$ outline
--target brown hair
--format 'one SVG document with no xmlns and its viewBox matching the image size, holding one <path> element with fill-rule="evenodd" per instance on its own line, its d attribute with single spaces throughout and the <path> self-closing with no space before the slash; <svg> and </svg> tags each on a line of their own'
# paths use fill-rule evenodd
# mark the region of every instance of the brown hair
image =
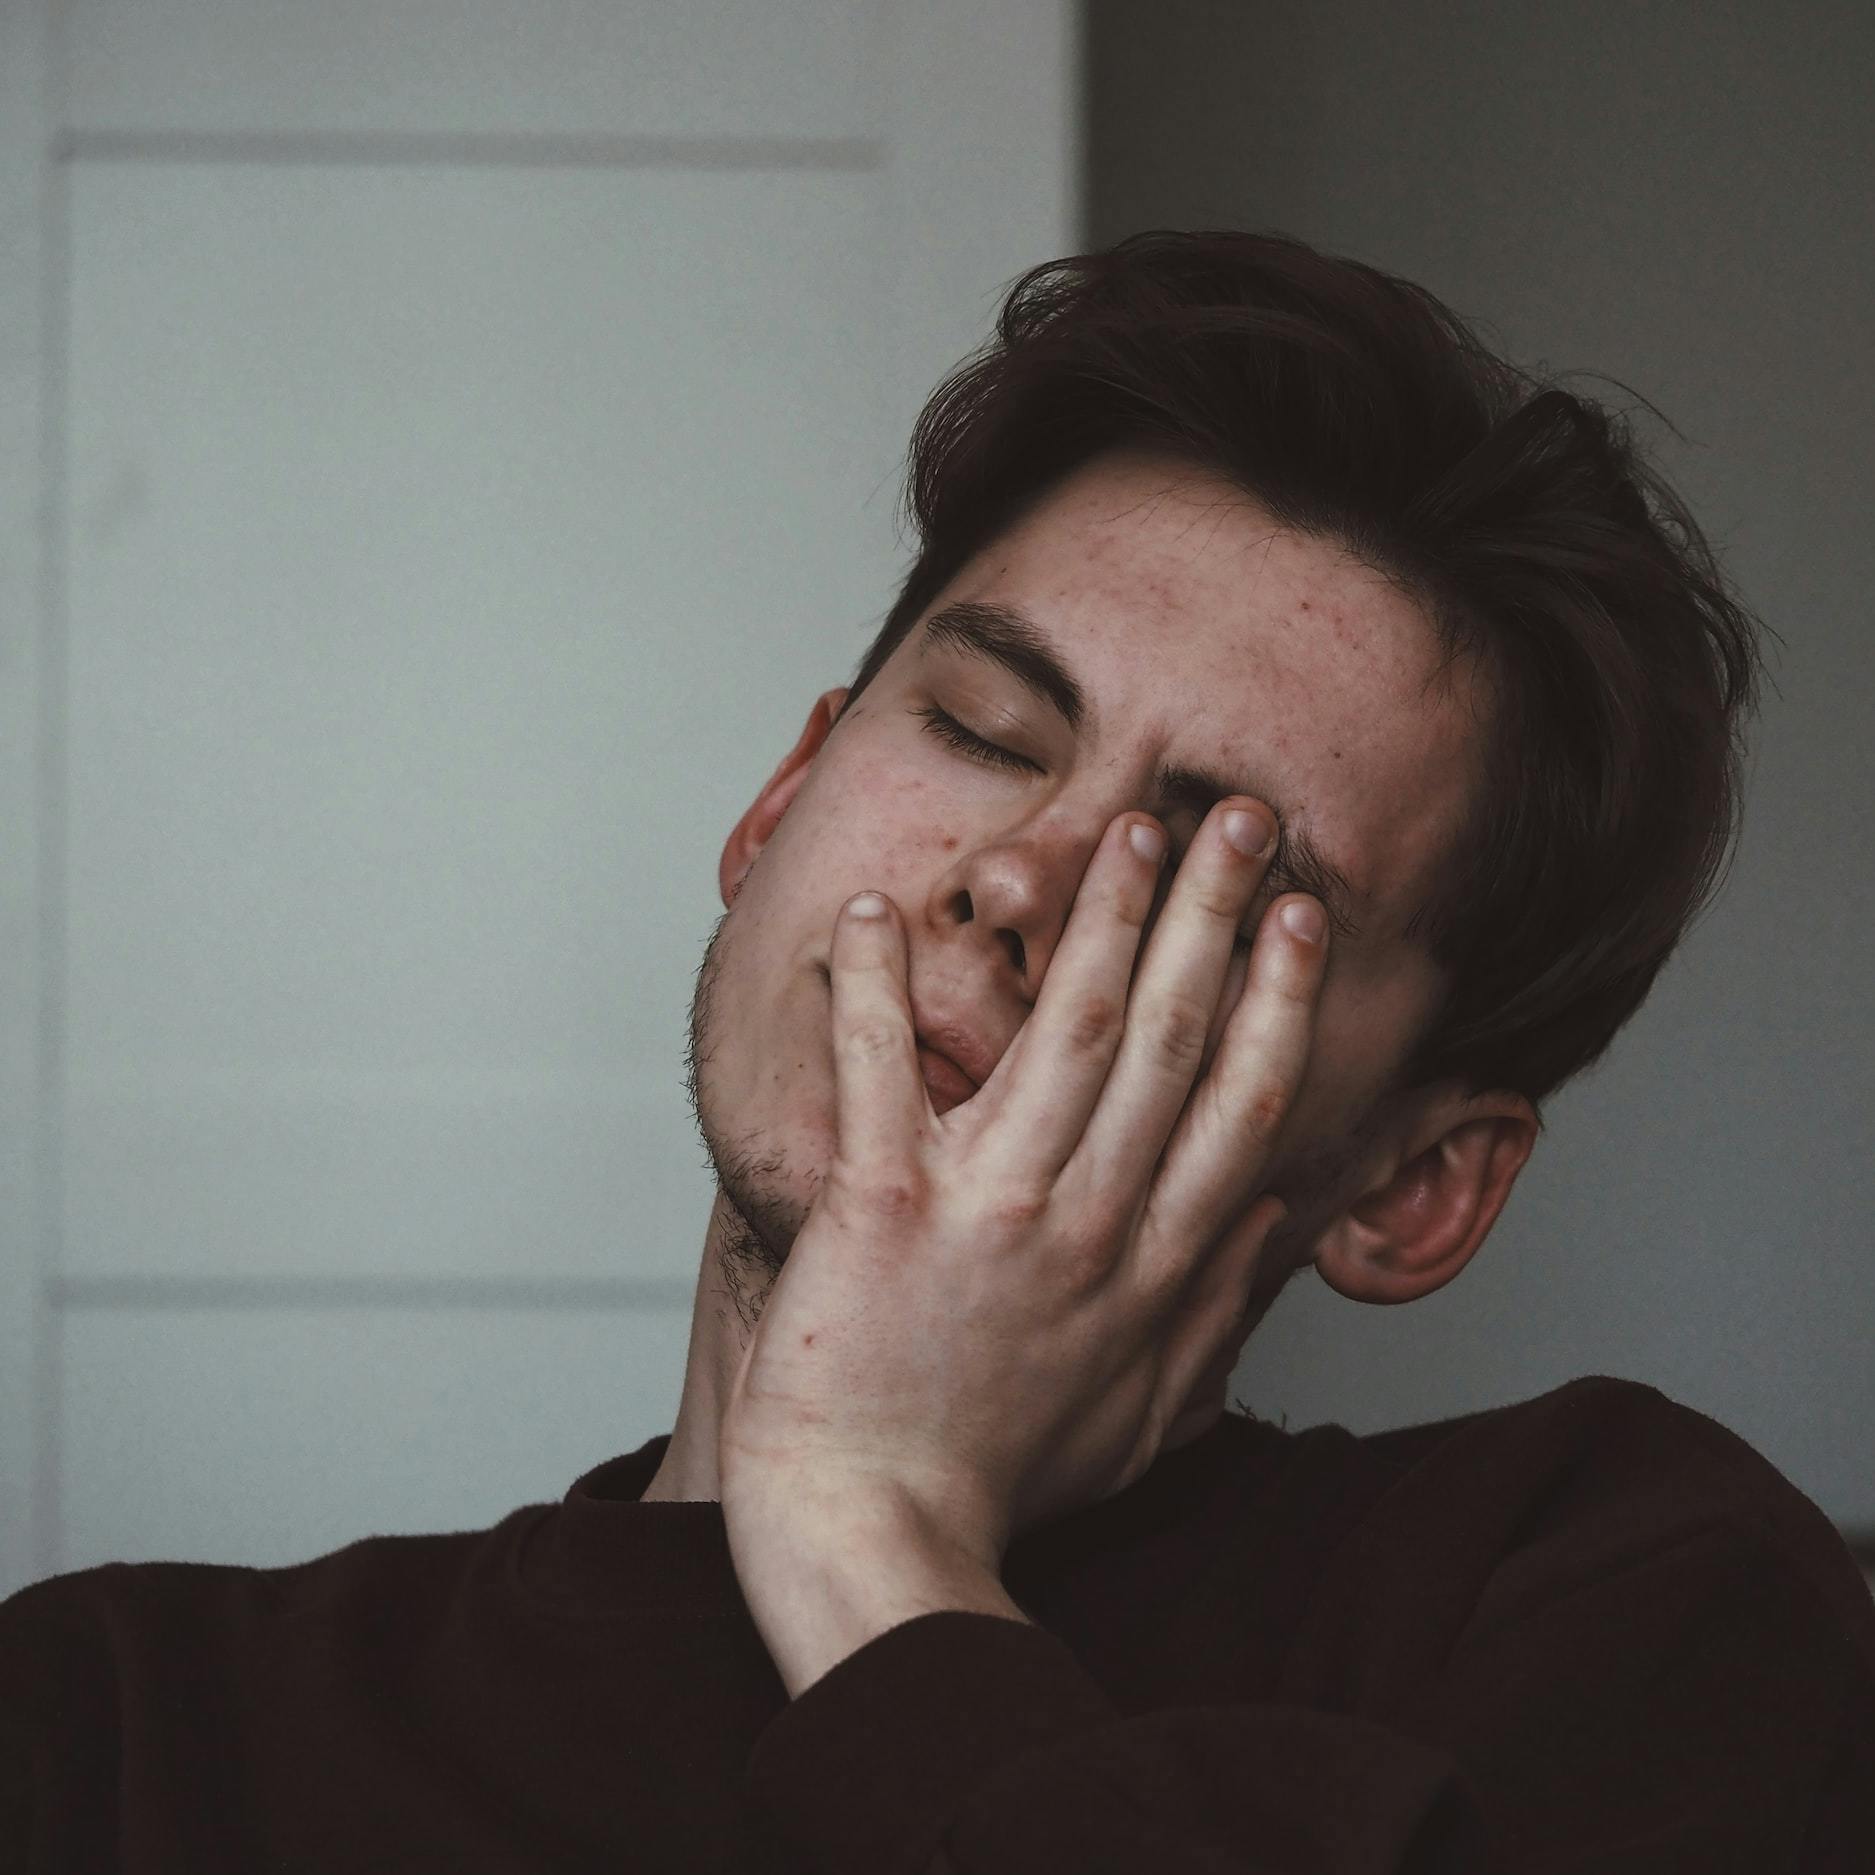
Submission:
<svg viewBox="0 0 1875 1875">
<path fill-rule="evenodd" d="M 1456 1078 L 1467 1092 L 1515 1090 L 1536 1104 L 1603 1052 L 1724 877 L 1740 814 L 1741 720 L 1757 709 L 1761 623 L 1735 599 L 1695 521 L 1633 443 L 1624 419 L 1496 358 L 1434 295 L 1407 281 L 1276 233 L 1152 231 L 1028 270 L 1006 295 L 993 338 L 940 385 L 918 418 L 909 449 L 903 513 L 917 530 L 919 553 L 853 681 L 849 707 L 952 578 L 1071 471 L 1109 448 L 1145 445 L 1233 481 L 1290 529 L 1336 543 L 1410 595 L 1439 632 L 1441 679 L 1463 657 L 1485 674 L 1496 706 L 1481 729 L 1481 787 L 1433 895 L 1406 929 L 1441 970 L 1447 989 L 1391 1090 Z"/>
</svg>

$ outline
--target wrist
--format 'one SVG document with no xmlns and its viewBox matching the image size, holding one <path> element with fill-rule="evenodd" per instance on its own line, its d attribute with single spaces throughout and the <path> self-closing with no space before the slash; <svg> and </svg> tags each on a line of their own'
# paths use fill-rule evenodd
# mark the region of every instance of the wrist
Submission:
<svg viewBox="0 0 1875 1875">
<path fill-rule="evenodd" d="M 759 1505 L 725 1490 L 724 1510 L 732 1556 L 749 1610 L 792 1698 L 875 1637 L 922 1614 L 949 1611 L 974 1612 L 1025 1622 L 1029 1619 L 1003 1588 L 997 1563 L 982 1548 L 953 1541 L 917 1507 L 889 1492 L 790 1491 L 784 1504 L 769 1490 Z"/>
<path fill-rule="evenodd" d="M 720 1495 L 731 1544 L 751 1552 L 777 1552 L 779 1560 L 825 1552 L 889 1559 L 910 1552 L 961 1571 L 998 1577 L 1009 1533 L 993 1514 L 985 1494 L 953 1476 L 917 1476 L 910 1467 L 889 1469 L 872 1460 L 846 1462 L 826 1455 L 783 1461 L 738 1459 L 725 1451 L 719 1458 Z"/>
</svg>

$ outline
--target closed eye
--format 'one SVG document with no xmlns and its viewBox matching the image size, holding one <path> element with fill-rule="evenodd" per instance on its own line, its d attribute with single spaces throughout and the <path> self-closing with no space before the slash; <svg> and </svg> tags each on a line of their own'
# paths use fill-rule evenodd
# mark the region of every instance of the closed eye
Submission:
<svg viewBox="0 0 1875 1875">
<path fill-rule="evenodd" d="M 1037 774 L 1043 772 L 1040 764 L 976 735 L 937 704 L 929 704 L 910 712 L 922 721 L 927 732 L 947 745 L 983 765 Z"/>
<path fill-rule="evenodd" d="M 926 731 L 948 746 L 984 765 L 1030 773 L 1043 773 L 1040 764 L 977 735 L 937 704 L 929 704 L 911 711 L 922 722 Z M 1161 877 L 1148 927 L 1155 921 L 1166 891 L 1183 855 L 1183 844 L 1175 844 L 1170 862 Z M 1252 947 L 1252 933 L 1239 932 L 1232 948 L 1237 953 L 1247 953 Z M 1270 881 L 1266 876 L 1265 890 Z"/>
</svg>

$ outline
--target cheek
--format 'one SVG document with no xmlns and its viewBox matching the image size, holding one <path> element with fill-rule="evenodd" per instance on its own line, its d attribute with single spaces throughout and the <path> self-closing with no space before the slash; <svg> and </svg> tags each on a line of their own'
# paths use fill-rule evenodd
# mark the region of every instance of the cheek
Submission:
<svg viewBox="0 0 1875 1875">
<path fill-rule="evenodd" d="M 1416 981 L 1403 972 L 1390 978 L 1334 972 L 1333 963 L 1318 1006 L 1310 1061 L 1301 1103 L 1319 1123 L 1364 1106 L 1391 1075 L 1415 1036 L 1423 1005 Z"/>
<path fill-rule="evenodd" d="M 787 861 L 787 870 L 817 906 L 825 905 L 829 922 L 847 897 L 864 889 L 877 889 L 891 896 L 906 916 L 914 916 L 931 888 L 955 862 L 968 830 L 954 806 L 922 779 L 906 776 L 899 765 L 858 765 L 844 778 L 840 794 L 845 807 L 819 819 Z"/>
</svg>

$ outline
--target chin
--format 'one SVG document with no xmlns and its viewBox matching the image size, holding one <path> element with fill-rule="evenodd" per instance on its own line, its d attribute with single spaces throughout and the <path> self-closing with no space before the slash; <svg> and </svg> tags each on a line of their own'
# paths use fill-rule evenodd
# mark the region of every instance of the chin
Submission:
<svg viewBox="0 0 1875 1875">
<path fill-rule="evenodd" d="M 741 1299 L 746 1295 L 756 1310 L 782 1266 L 819 1190 L 838 1143 L 832 1057 L 824 1032 L 830 986 L 817 965 L 814 979 L 821 996 L 798 999 L 811 1005 L 798 1019 L 823 1024 L 820 1042 L 771 1050 L 766 1060 L 744 1061 L 722 1038 L 758 1028 L 739 1021 L 739 990 L 757 989 L 737 967 L 732 915 L 719 919 L 704 954 L 690 1013 L 687 1085 L 693 1113 L 720 1191 L 711 1219 L 719 1255 Z M 793 1072 L 776 1076 L 769 1065 L 779 1057 Z"/>
<path fill-rule="evenodd" d="M 765 1286 L 777 1276 L 818 1194 L 836 1146 L 837 1132 L 830 1101 L 817 1090 L 771 1089 L 768 1112 L 753 1114 L 733 1095 L 717 1101 L 707 1072 L 700 1081 L 696 1106 L 698 1125 L 720 1193 L 714 1222 L 725 1253 Z"/>
</svg>

